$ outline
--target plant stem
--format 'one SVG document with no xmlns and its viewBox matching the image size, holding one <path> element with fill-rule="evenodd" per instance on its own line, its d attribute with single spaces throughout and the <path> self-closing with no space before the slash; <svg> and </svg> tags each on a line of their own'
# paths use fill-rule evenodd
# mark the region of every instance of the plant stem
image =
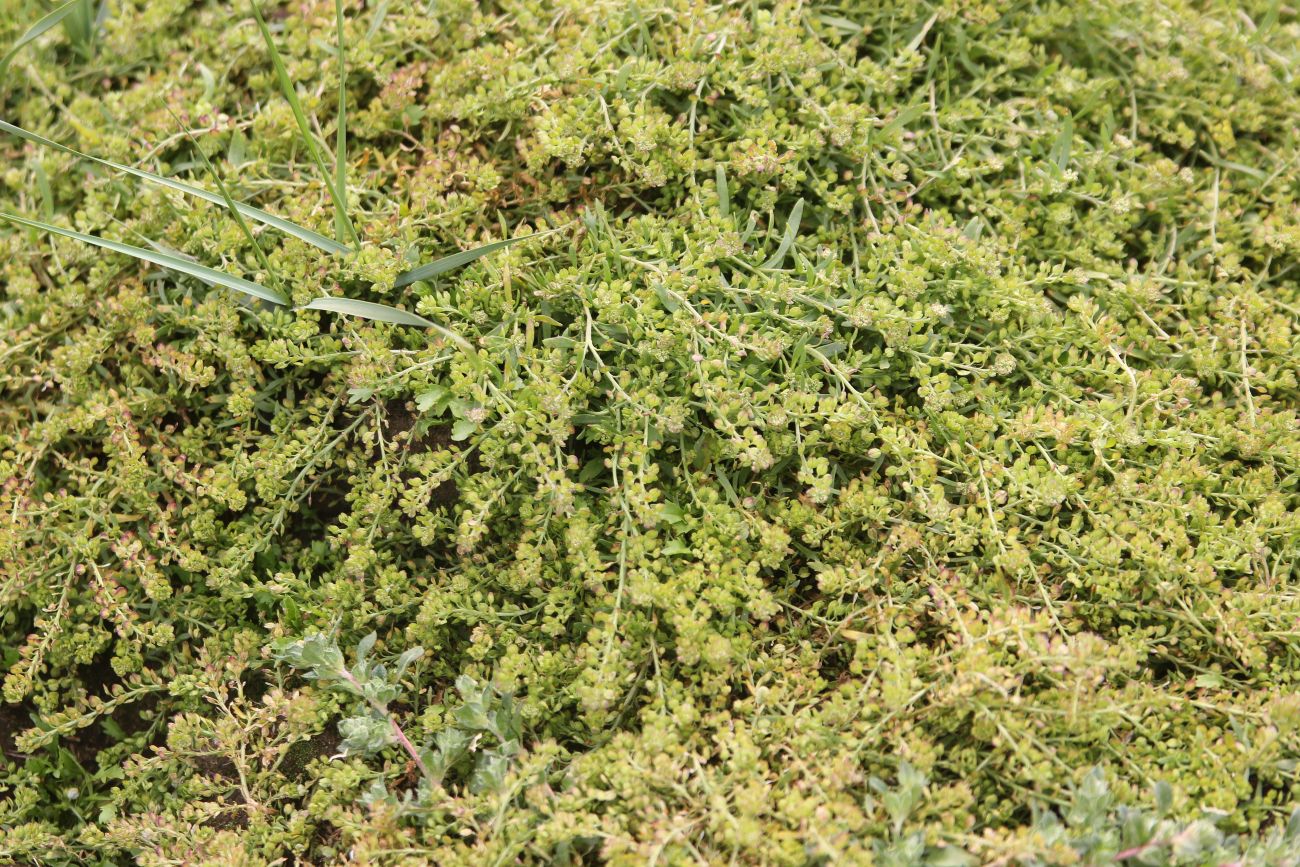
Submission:
<svg viewBox="0 0 1300 867">
<path fill-rule="evenodd" d="M 437 784 L 432 774 L 421 758 L 419 752 L 400 726 L 395 718 L 388 710 L 386 706 L 365 695 L 360 683 L 346 668 L 340 668 L 339 673 L 340 677 L 348 683 L 358 695 L 362 696 L 373 709 L 385 715 L 395 737 L 409 755 L 426 780 L 432 785 Z"/>
</svg>

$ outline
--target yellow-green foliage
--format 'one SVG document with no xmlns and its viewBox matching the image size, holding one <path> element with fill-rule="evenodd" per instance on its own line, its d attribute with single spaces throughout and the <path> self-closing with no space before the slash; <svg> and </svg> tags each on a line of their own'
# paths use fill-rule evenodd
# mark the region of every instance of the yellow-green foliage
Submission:
<svg viewBox="0 0 1300 867">
<path fill-rule="evenodd" d="M 398 305 L 449 326 L 475 345 L 476 359 L 427 331 L 268 306 L 71 241 L 6 227 L 0 240 L 0 864 L 833 864 L 1297 863 L 1300 827 L 1284 828 L 1300 785 L 1300 387 L 1300 25 L 1295 4 L 1275 0 L 699 2 L 684 0 L 348 0 L 349 199 L 363 252 L 339 259 L 255 226 L 273 275 L 224 211 L 12 138 L 0 142 L 0 209 L 167 251 L 287 288 L 298 305 L 328 293 Z M 4 119 L 86 152 L 215 188 L 175 112 L 239 198 L 328 234 L 335 215 L 244 3 L 114 0 L 96 37 L 79 48 L 57 27 L 14 56 L 0 101 Z M 334 2 L 303 0 L 266 10 L 305 109 L 334 146 Z M 371 631 L 378 661 L 424 647 L 408 668 L 312 680 L 270 648 L 308 647 L 335 666 Z M 393 289 L 396 274 L 441 254 L 548 226 L 565 227 L 425 283 Z M 0 40 L 10 45 L 50 6 L 0 0 Z M 446 768 L 423 775 L 391 725 Z M 371 677 L 381 700 L 356 702 Z"/>
</svg>

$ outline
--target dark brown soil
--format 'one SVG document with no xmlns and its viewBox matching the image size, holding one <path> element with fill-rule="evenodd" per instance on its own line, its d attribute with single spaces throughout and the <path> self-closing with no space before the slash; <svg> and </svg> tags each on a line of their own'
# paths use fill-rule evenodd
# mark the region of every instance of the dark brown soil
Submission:
<svg viewBox="0 0 1300 867">
<path fill-rule="evenodd" d="M 459 445 L 451 439 L 451 426 L 445 424 L 433 425 L 417 437 L 414 433 L 419 418 L 407 403 L 391 399 L 385 405 L 384 435 L 386 439 L 414 452 L 426 452 L 445 448 L 458 449 Z M 447 506 L 455 503 L 459 498 L 458 488 L 454 481 L 448 481 L 433 491 L 432 503 L 437 506 Z"/>
</svg>

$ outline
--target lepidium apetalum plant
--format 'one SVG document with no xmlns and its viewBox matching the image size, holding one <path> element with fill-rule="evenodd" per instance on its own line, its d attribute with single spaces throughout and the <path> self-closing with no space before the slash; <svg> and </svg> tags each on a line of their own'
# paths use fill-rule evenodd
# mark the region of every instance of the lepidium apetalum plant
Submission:
<svg viewBox="0 0 1300 867">
<path fill-rule="evenodd" d="M 63 152 L 222 207 L 234 218 L 267 272 L 271 264 L 244 219 L 250 219 L 299 238 L 328 253 L 350 255 L 361 249 L 362 241 L 348 212 L 347 175 L 347 76 L 343 0 L 335 0 L 336 52 L 339 79 L 335 153 L 331 172 L 295 89 L 258 2 L 250 0 L 249 6 L 268 51 L 282 95 L 292 110 L 301 142 L 322 179 L 334 213 L 335 235 L 333 239 L 235 200 L 200 149 L 201 159 L 219 188 L 220 195 L 177 180 L 86 154 L 0 119 L 0 130 L 32 143 Z M 206 266 L 154 244 L 154 250 L 79 232 L 46 222 L 0 211 L 0 219 L 41 232 L 55 234 L 151 263 L 277 306 L 293 306 L 280 275 L 269 273 L 275 288 Z M 472 356 L 473 348 L 455 332 L 424 317 L 393 306 L 358 299 L 322 296 L 301 305 L 301 309 L 326 311 L 396 324 L 429 328 Z M 76 0 L 58 8 L 33 25 L 0 60 L 0 82 L 14 54 L 60 21 L 68 28 L 80 50 L 90 51 L 97 23 L 102 17 L 87 0 Z M 438 276 L 531 236 L 526 235 L 494 242 L 447 256 L 400 274 L 393 287 L 400 288 Z"/>
<path fill-rule="evenodd" d="M 300 304 L 343 271 L 374 283 L 374 298 L 453 325 L 501 377 L 491 381 L 419 331 L 250 310 L 61 240 L 51 251 L 16 233 L 0 238 L 0 614 L 9 700 L 0 710 L 0 863 L 305 863 L 557 864 L 566 845 L 592 864 L 912 864 L 956 848 L 983 864 L 1295 864 L 1296 843 L 1282 834 L 1299 787 L 1300 462 L 1295 208 L 1300 21 L 1281 4 L 1136 0 L 1079 4 L 773 3 L 489 4 L 396 0 L 347 7 L 350 45 L 350 203 L 366 248 L 324 256 L 244 215 Z M 238 196 L 331 235 L 333 211 L 244 4 L 116 3 L 100 47 L 137 71 L 94 93 L 62 74 L 66 39 L 53 31 L 24 55 L 6 119 L 102 156 L 212 186 L 182 137 L 145 157 L 173 126 L 155 107 L 173 56 L 214 71 L 214 85 L 177 72 L 170 102 Z M 357 638 L 378 631 L 371 660 L 424 646 L 388 709 L 417 749 L 453 735 L 461 674 L 512 689 L 528 736 L 501 792 L 472 794 L 469 757 L 410 822 L 391 818 L 424 778 L 395 739 L 374 755 L 337 760 L 336 720 L 371 712 L 353 692 L 225 663 L 238 644 L 336 629 L 350 670 Z M 52 170 L 49 221 L 128 240 L 143 236 L 256 280 L 251 246 L 225 214 L 184 207 L 175 191 L 139 196 L 102 164 L 87 179 L 64 153 L 9 153 L 5 210 L 39 215 L 37 166 Z M 497 224 L 584 208 L 590 219 L 547 257 L 496 256 L 410 296 L 391 287 L 421 238 L 503 238 Z M 336 152 L 333 0 L 264 5 L 328 166 Z M 53 727 L 37 755 L 4 737 L 34 715 Z M 51 115 L 39 83 L 67 99 L 68 115 Z M 1156 779 L 1170 783 L 1168 812 L 1150 808 Z M 181 689 L 212 662 L 220 683 Z M 1107 803 L 1084 776 L 1104 768 Z M 173 753 L 154 757 L 159 726 Z"/>
</svg>

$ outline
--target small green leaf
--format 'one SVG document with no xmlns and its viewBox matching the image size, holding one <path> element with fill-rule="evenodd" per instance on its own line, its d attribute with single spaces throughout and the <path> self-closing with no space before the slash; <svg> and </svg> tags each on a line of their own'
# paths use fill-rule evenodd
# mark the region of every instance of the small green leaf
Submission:
<svg viewBox="0 0 1300 867">
<path fill-rule="evenodd" d="M 503 786 L 511 764 L 510 758 L 495 751 L 486 751 L 479 759 L 469 782 L 469 789 L 471 793 L 498 792 Z"/>
<path fill-rule="evenodd" d="M 715 165 L 715 180 L 717 191 L 719 212 L 724 217 L 730 216 L 730 194 L 727 180 L 723 164 L 719 163 Z"/>
<path fill-rule="evenodd" d="M 458 442 L 466 440 L 470 436 L 477 430 L 477 425 L 473 422 L 467 419 L 459 419 L 454 422 L 452 429 L 451 439 Z"/>
<path fill-rule="evenodd" d="M 1155 783 L 1154 790 L 1156 805 L 1157 810 L 1162 817 L 1168 814 L 1172 808 L 1173 802 L 1173 792 L 1172 788 L 1168 782 L 1162 780 Z"/>
<path fill-rule="evenodd" d="M 1198 675 L 1195 679 L 1195 683 L 1198 688 L 1205 689 L 1217 689 L 1223 687 L 1224 681 L 1221 675 L 1211 672 Z"/>
<path fill-rule="evenodd" d="M 445 387 L 435 385 L 428 390 L 416 396 L 417 409 L 422 413 L 433 411 L 441 415 L 446 409 L 446 399 L 450 394 Z"/>
<path fill-rule="evenodd" d="M 783 237 L 777 250 L 770 259 L 760 267 L 764 269 L 779 267 L 784 261 L 797 236 L 798 231 L 804 205 L 804 200 L 800 198 L 790 212 Z"/>
<path fill-rule="evenodd" d="M 372 714 L 345 718 L 339 722 L 338 727 L 341 736 L 340 751 L 345 755 L 367 755 L 375 753 L 386 747 L 392 741 L 392 726 L 387 718 Z"/>
<path fill-rule="evenodd" d="M 673 524 L 682 522 L 685 517 L 685 513 L 681 506 L 671 502 L 665 502 L 660 509 L 660 516 L 663 520 Z"/>
<path fill-rule="evenodd" d="M 667 289 L 659 283 L 655 283 L 652 287 L 661 304 L 667 312 L 674 313 L 678 311 L 681 306 L 677 300 L 673 298 Z"/>
<path fill-rule="evenodd" d="M 603 458 L 595 458 L 586 462 L 580 471 L 578 479 L 580 484 L 588 484 L 601 475 L 606 469 Z"/>
<path fill-rule="evenodd" d="M 978 859 L 957 847 L 949 845 L 940 847 L 932 847 L 927 850 L 924 862 L 925 867 L 973 867 L 978 863 Z"/>
</svg>

